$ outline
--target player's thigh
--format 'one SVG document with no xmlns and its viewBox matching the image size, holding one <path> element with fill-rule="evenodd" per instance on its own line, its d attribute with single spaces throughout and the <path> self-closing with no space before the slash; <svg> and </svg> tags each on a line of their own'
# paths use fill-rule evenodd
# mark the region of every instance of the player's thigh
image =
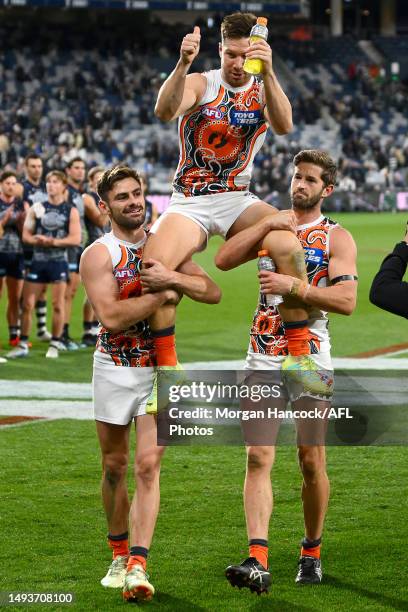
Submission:
<svg viewBox="0 0 408 612">
<path fill-rule="evenodd" d="M 20 299 L 22 292 L 24 281 L 23 279 L 8 276 L 6 280 L 8 295 L 10 301 L 17 301 Z"/>
<path fill-rule="evenodd" d="M 51 284 L 51 292 L 52 302 L 54 306 L 57 305 L 63 305 L 66 291 L 67 282 L 54 282 L 52 283 Z"/>
<path fill-rule="evenodd" d="M 165 216 L 154 234 L 150 234 L 145 247 L 143 259 L 146 260 L 152 258 L 160 261 L 170 269 L 175 269 L 184 261 L 190 258 L 193 254 L 201 249 L 206 240 L 206 235 L 203 229 L 199 225 L 189 218 L 177 213 L 173 213 Z"/>
<path fill-rule="evenodd" d="M 260 200 L 253 203 L 240 214 L 227 233 L 227 239 L 241 231 L 255 224 L 263 218 L 269 215 L 272 215 L 278 212 L 276 208 Z"/>
<path fill-rule="evenodd" d="M 311 397 L 301 397 L 292 403 L 292 410 L 304 413 L 304 417 L 296 419 L 297 443 L 298 447 L 321 447 L 324 451 L 326 441 L 328 425 L 328 415 L 331 404 L 330 401 L 318 399 Z"/>
<path fill-rule="evenodd" d="M 80 278 L 80 274 L 77 272 L 72 272 L 72 270 L 69 274 L 69 279 L 67 285 L 67 293 L 73 296 L 76 292 L 80 283 L 81 279 Z"/>
<path fill-rule="evenodd" d="M 25 281 L 23 288 L 23 304 L 25 308 L 33 309 L 37 300 L 41 294 L 43 283 L 38 283 L 27 281 Z"/>
<path fill-rule="evenodd" d="M 127 425 L 118 425 L 96 420 L 96 428 L 100 447 L 103 458 L 110 456 L 124 457 L 129 455 L 129 443 L 130 423 Z"/>
<path fill-rule="evenodd" d="M 139 465 L 147 463 L 153 467 L 159 467 L 160 461 L 166 447 L 157 445 L 157 425 L 156 416 L 149 414 L 145 414 L 135 418 L 136 434 L 136 447 L 135 464 L 141 466 Z"/>
</svg>

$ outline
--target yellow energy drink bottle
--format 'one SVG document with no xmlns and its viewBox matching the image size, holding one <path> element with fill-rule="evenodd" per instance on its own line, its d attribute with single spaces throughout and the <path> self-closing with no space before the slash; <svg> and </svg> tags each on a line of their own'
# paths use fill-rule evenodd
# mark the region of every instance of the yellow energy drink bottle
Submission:
<svg viewBox="0 0 408 612">
<path fill-rule="evenodd" d="M 250 45 L 260 39 L 267 40 L 268 35 L 267 22 L 267 18 L 263 17 L 258 17 L 256 25 L 252 27 L 250 35 Z M 262 73 L 263 62 L 259 59 L 246 59 L 243 66 L 244 71 L 250 74 L 255 75 Z"/>
</svg>

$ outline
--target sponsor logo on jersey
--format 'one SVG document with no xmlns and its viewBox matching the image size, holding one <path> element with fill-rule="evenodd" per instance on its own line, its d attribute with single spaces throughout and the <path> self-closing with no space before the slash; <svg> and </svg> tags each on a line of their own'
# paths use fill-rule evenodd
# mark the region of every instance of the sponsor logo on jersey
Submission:
<svg viewBox="0 0 408 612">
<path fill-rule="evenodd" d="M 256 125 L 261 119 L 261 110 L 250 110 L 246 111 L 231 109 L 230 120 L 231 125 L 235 126 Z"/>
<path fill-rule="evenodd" d="M 305 252 L 305 259 L 306 263 L 316 264 L 320 265 L 323 263 L 324 257 L 324 252 L 322 249 L 310 248 L 304 248 Z"/>
<path fill-rule="evenodd" d="M 226 113 L 224 113 L 216 107 L 211 107 L 207 106 L 203 108 L 202 112 L 206 117 L 214 119 L 221 119 L 224 115 Z"/>
<path fill-rule="evenodd" d="M 121 278 L 119 279 L 128 278 L 133 278 L 135 275 L 137 271 L 133 269 L 123 268 L 119 268 L 115 270 L 114 274 L 115 278 Z"/>
</svg>

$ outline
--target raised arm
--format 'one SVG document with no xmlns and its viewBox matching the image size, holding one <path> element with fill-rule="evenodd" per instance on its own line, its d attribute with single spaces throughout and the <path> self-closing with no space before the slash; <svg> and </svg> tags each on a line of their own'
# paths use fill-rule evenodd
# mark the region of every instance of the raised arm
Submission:
<svg viewBox="0 0 408 612">
<path fill-rule="evenodd" d="M 272 56 L 272 50 L 268 43 L 263 40 L 259 40 L 248 48 L 246 55 L 247 58 L 257 58 L 262 60 L 263 64 L 263 73 L 262 73 L 264 88 L 264 92 L 266 107 L 264 111 L 264 116 L 276 134 L 281 135 L 289 133 L 293 129 L 292 114 L 292 108 L 289 100 L 282 88 L 273 69 Z"/>
<path fill-rule="evenodd" d="M 196 26 L 193 33 L 187 34 L 183 39 L 180 50 L 180 57 L 175 68 L 160 88 L 154 112 L 157 117 L 165 122 L 171 121 L 195 106 L 204 93 L 206 86 L 206 79 L 203 75 L 196 73 L 186 76 L 189 70 L 193 61 L 198 54 L 200 45 L 200 28 Z"/>
<path fill-rule="evenodd" d="M 355 243 L 349 232 L 343 228 L 337 227 L 330 232 L 330 254 L 328 272 L 331 285 L 327 287 L 317 287 L 307 284 L 292 276 L 263 271 L 259 272 L 258 276 L 261 284 L 261 292 L 266 293 L 294 296 L 307 305 L 318 307 L 324 311 L 348 315 L 352 314 L 356 305 L 357 283 L 356 257 L 357 251 Z"/>
<path fill-rule="evenodd" d="M 101 244 L 93 244 L 84 251 L 80 263 L 80 274 L 89 300 L 95 312 L 98 319 L 107 330 L 113 333 L 117 333 L 128 328 L 136 323 L 149 317 L 158 307 L 178 297 L 173 291 L 162 291 L 152 294 L 148 294 L 123 300 L 119 299 L 118 285 L 112 273 L 112 261 L 107 248 Z"/>
<path fill-rule="evenodd" d="M 144 261 L 144 267 L 141 273 L 141 279 L 145 291 L 150 292 L 159 291 L 165 289 L 173 289 L 179 293 L 183 293 L 195 301 L 211 304 L 219 303 L 221 296 L 221 291 L 218 286 L 200 266 L 191 260 L 185 262 L 175 271 L 168 270 L 161 262 L 151 259 Z"/>
</svg>

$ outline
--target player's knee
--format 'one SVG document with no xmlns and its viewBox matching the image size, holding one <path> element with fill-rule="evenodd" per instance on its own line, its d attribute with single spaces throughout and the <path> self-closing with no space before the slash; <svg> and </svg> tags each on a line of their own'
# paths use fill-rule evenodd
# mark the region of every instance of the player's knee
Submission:
<svg viewBox="0 0 408 612">
<path fill-rule="evenodd" d="M 300 467 L 302 472 L 305 477 L 312 477 L 315 475 L 325 471 L 326 466 L 324 448 L 320 447 L 300 447 L 298 452 L 299 462 Z"/>
<path fill-rule="evenodd" d="M 58 315 L 62 315 L 63 313 L 64 308 L 64 304 L 59 301 L 53 301 L 52 304 L 52 306 L 54 314 Z"/>
<path fill-rule="evenodd" d="M 248 471 L 266 470 L 265 469 L 271 470 L 273 465 L 274 459 L 274 447 L 250 446 L 247 449 L 247 465 Z"/>
<path fill-rule="evenodd" d="M 103 468 L 104 478 L 110 485 L 110 486 L 114 487 L 122 480 L 126 478 L 128 465 L 128 459 L 126 453 L 122 454 L 118 453 L 112 453 L 104 456 L 103 463 Z"/>
<path fill-rule="evenodd" d="M 265 245 L 274 261 L 278 262 L 281 257 L 293 256 L 297 252 L 301 252 L 304 258 L 304 251 L 297 237 L 292 232 L 286 231 L 274 231 L 269 233 L 266 239 L 266 245 Z"/>
<path fill-rule="evenodd" d="M 136 459 L 135 466 L 135 471 L 136 479 L 142 480 L 146 484 L 151 484 L 159 476 L 160 470 L 160 464 L 162 453 L 160 449 L 146 453 Z"/>
</svg>

